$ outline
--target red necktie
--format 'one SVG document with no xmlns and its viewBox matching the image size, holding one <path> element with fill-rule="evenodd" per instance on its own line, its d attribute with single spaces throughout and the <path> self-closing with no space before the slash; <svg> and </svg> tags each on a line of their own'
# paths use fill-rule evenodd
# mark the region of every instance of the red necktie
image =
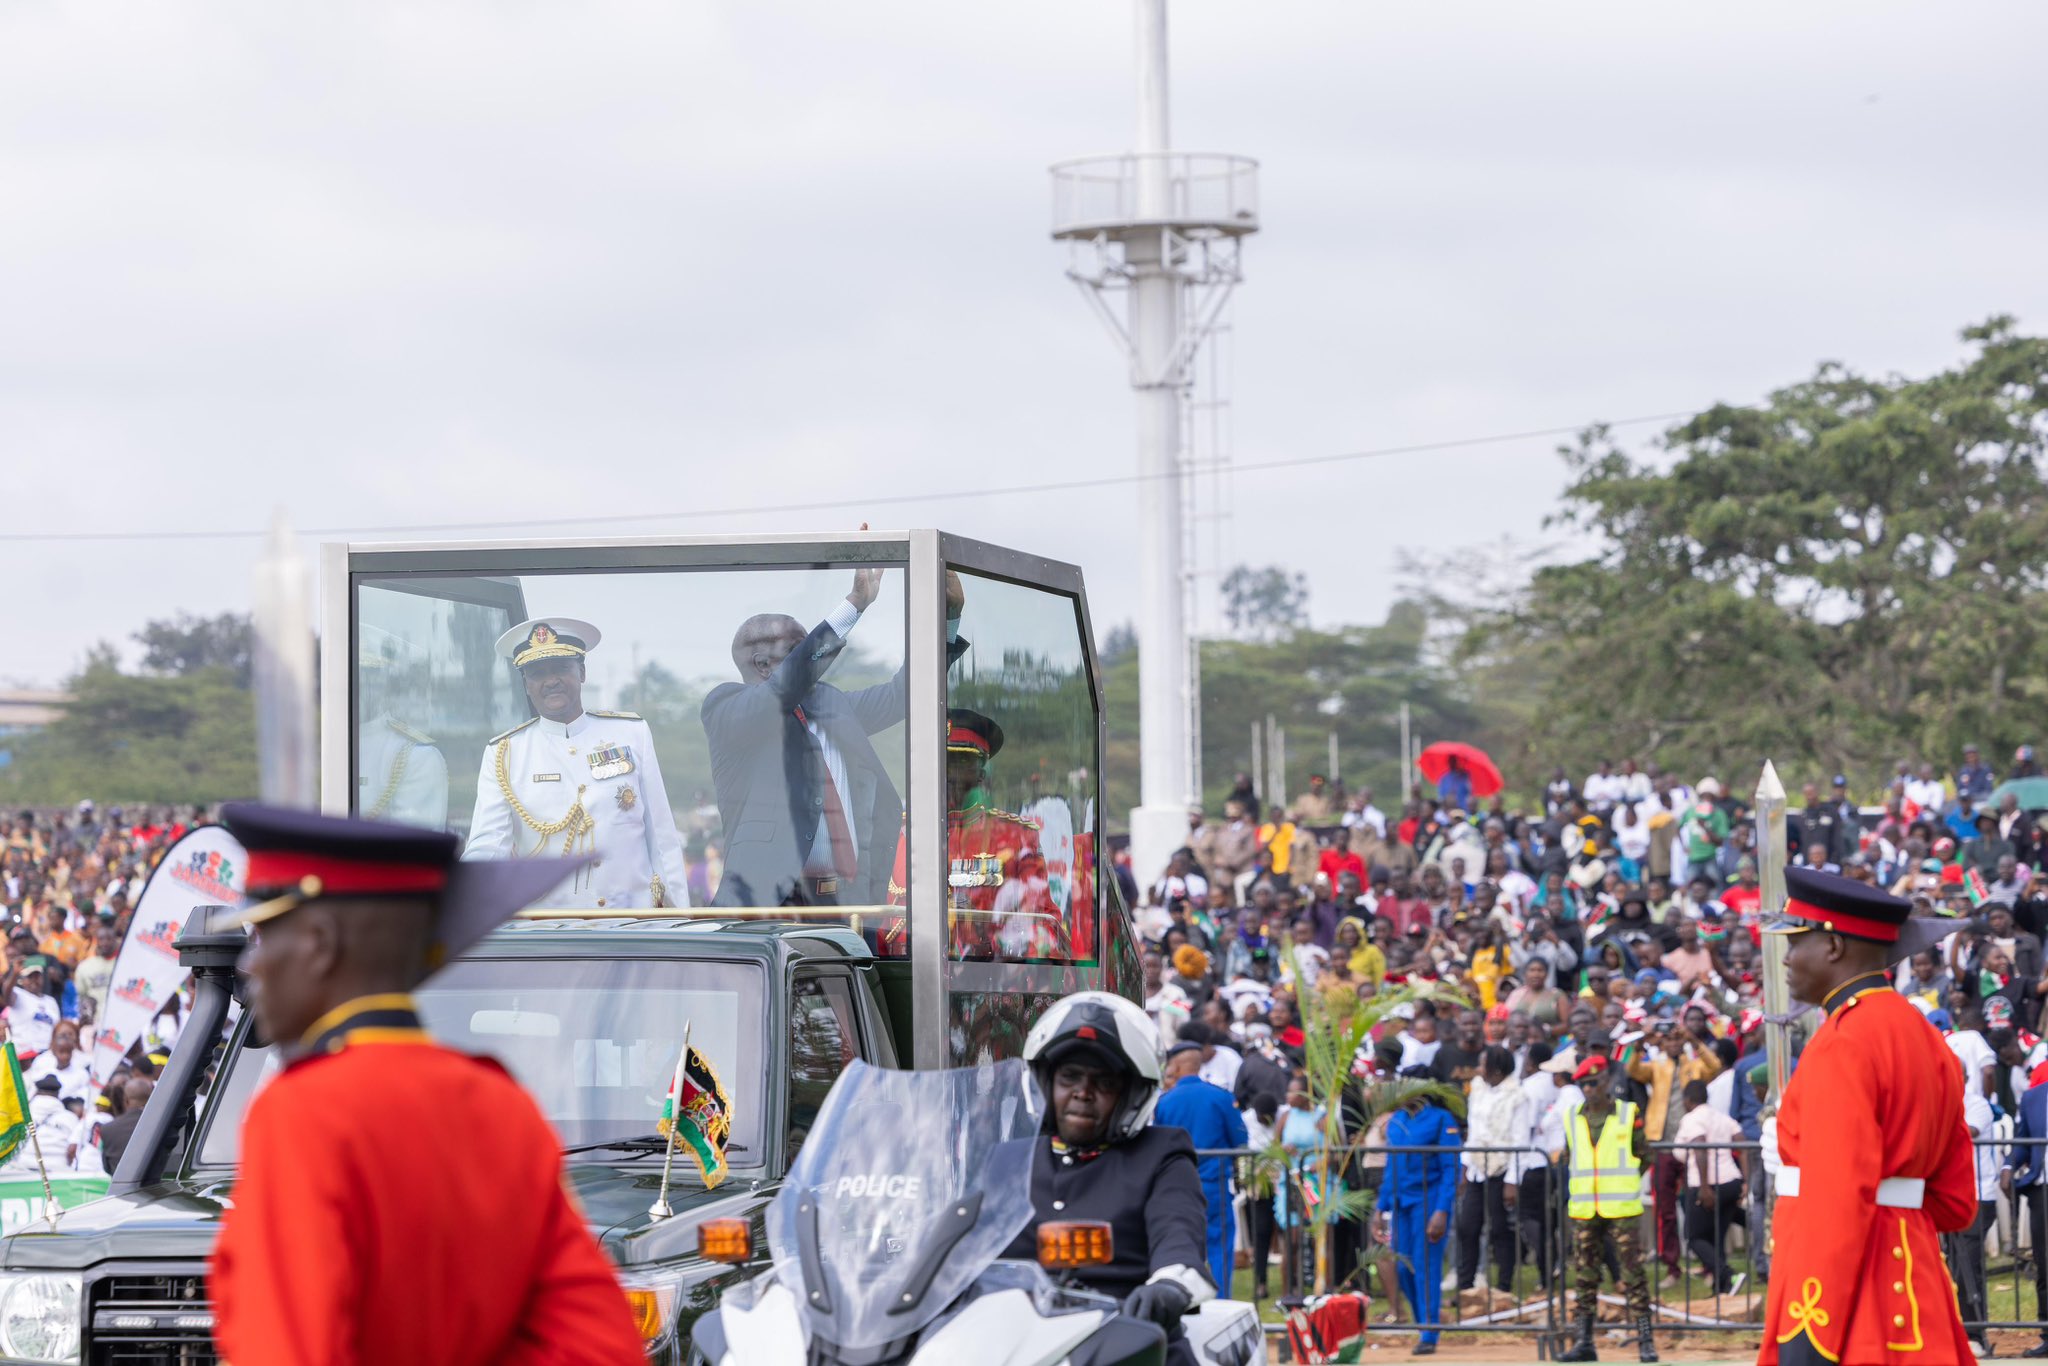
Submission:
<svg viewBox="0 0 2048 1366">
<path fill-rule="evenodd" d="M 852 878 L 857 868 L 857 857 L 854 842 L 838 791 L 829 766 L 822 764 L 824 815 L 831 844 L 833 865 L 836 873 L 843 878 Z"/>
<path fill-rule="evenodd" d="M 831 845 L 833 867 L 838 877 L 851 878 L 857 870 L 857 852 L 841 798 L 829 766 L 824 760 L 821 740 L 819 758 L 823 784 L 823 813 Z M 802 707 L 794 708 L 794 715 L 808 730 L 808 722 Z"/>
</svg>

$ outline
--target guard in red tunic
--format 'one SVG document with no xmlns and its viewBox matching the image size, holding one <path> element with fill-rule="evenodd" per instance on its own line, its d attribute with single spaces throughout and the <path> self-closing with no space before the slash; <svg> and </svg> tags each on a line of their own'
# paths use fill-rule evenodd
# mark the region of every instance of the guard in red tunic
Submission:
<svg viewBox="0 0 2048 1366">
<path fill-rule="evenodd" d="M 573 859 L 458 863 L 456 838 L 437 831 L 230 804 L 222 819 L 246 850 L 249 892 L 272 898 L 241 913 L 255 928 L 245 960 L 259 1026 L 287 1055 L 287 1067 L 251 1101 L 241 1132 L 241 1168 L 209 1276 L 223 1360 L 247 1366 L 634 1366 L 646 1360 L 632 1312 L 609 1264 L 564 1188 L 559 1141 L 531 1099 L 496 1063 L 437 1046 L 422 1028 L 408 992 L 443 962 L 575 870 Z"/>
<path fill-rule="evenodd" d="M 1967 1229 L 1977 1215 L 1973 1154 L 1962 1106 L 1963 1076 L 1954 1055 L 1917 1009 L 1891 989 L 1888 968 L 1923 937 L 1907 929 L 1910 903 L 1848 878 L 1789 867 L 1786 915 L 1765 931 L 1790 935 L 1785 960 L 1791 995 L 1826 1012 L 1787 1088 L 1776 1124 L 1781 1167 L 1772 1224 L 1774 1244 L 1760 1364 L 1809 1366 L 1813 1363 L 1973 1363 L 1937 1234 Z"/>
</svg>

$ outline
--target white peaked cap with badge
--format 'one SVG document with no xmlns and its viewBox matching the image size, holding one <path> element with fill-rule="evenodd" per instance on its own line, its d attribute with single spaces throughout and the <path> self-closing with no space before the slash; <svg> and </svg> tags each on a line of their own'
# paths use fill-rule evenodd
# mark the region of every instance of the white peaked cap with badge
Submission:
<svg viewBox="0 0 2048 1366">
<path fill-rule="evenodd" d="M 497 653 L 519 666 L 549 658 L 581 658 L 601 642 L 601 632 L 594 624 L 577 619 L 563 617 L 548 617 L 525 621 L 503 633 L 496 642 Z"/>
</svg>

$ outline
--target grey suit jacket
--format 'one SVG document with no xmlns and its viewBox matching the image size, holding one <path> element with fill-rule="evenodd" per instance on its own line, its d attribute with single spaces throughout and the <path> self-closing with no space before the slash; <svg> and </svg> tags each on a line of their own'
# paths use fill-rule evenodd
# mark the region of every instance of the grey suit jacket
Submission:
<svg viewBox="0 0 2048 1366">
<path fill-rule="evenodd" d="M 826 772 L 821 748 L 797 715 L 798 707 L 828 737 L 845 764 L 849 790 L 839 794 L 854 825 L 859 867 L 834 898 L 838 904 L 883 904 L 902 820 L 902 802 L 868 737 L 905 720 L 906 674 L 901 668 L 890 681 L 848 693 L 819 680 L 846 642 L 821 621 L 765 682 L 720 684 L 705 697 L 702 709 L 724 835 L 724 871 L 712 904 L 766 906 L 803 903 L 802 871 L 810 857 L 822 814 Z"/>
</svg>

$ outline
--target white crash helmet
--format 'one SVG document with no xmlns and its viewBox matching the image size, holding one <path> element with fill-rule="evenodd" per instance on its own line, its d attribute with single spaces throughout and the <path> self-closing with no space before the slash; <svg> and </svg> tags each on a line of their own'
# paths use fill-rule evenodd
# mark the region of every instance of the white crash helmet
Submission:
<svg viewBox="0 0 2048 1366">
<path fill-rule="evenodd" d="M 1090 1054 L 1125 1071 L 1130 1079 L 1110 1121 L 1108 1142 L 1127 1140 L 1149 1124 L 1161 1087 L 1162 1075 L 1155 1045 L 1158 1030 L 1142 1007 L 1124 997 L 1102 991 L 1084 991 L 1061 998 L 1040 1017 L 1027 1036 L 1022 1055 L 1045 1095 L 1049 1123 L 1053 1066 L 1072 1053 Z"/>
</svg>

